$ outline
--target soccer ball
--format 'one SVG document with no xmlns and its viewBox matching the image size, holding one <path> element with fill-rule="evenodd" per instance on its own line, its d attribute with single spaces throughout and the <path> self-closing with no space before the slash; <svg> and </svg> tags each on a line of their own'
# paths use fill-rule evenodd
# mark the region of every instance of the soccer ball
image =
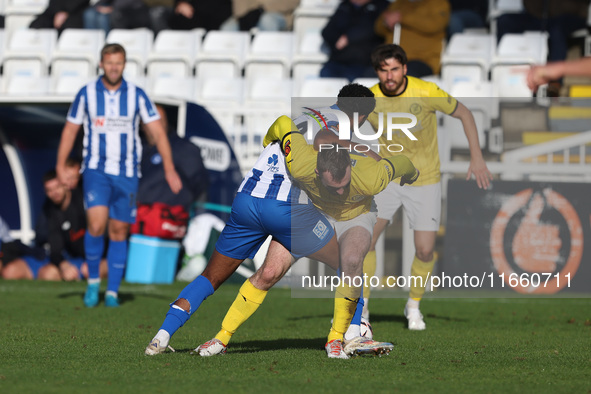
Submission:
<svg viewBox="0 0 591 394">
<path fill-rule="evenodd" d="M 373 339 L 373 330 L 371 325 L 369 321 L 366 319 L 362 317 L 361 319 L 360 330 L 361 336 L 366 338 L 369 339 Z"/>
</svg>

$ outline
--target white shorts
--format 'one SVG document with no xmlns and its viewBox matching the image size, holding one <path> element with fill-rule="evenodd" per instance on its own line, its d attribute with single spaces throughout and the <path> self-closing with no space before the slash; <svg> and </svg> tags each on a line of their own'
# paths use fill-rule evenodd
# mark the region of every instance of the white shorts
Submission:
<svg viewBox="0 0 591 394">
<path fill-rule="evenodd" d="M 375 196 L 374 198 L 378 211 L 378 218 L 387 220 L 391 222 L 394 215 L 399 208 L 403 206 L 411 227 L 413 230 L 424 231 L 438 231 L 440 226 L 441 208 L 441 185 L 439 182 L 435 184 L 420 186 L 401 186 L 397 183 L 391 182 L 385 190 Z"/>
<path fill-rule="evenodd" d="M 345 221 L 336 221 L 333 217 L 327 216 L 329 220 L 333 225 L 337 236 L 337 240 L 339 241 L 341 236 L 350 229 L 354 227 L 361 227 L 367 230 L 372 238 L 373 234 L 373 230 L 375 225 L 377 221 L 377 214 L 376 209 L 374 204 L 372 204 L 372 208 L 370 212 L 360 215 L 353 219 Z"/>
</svg>

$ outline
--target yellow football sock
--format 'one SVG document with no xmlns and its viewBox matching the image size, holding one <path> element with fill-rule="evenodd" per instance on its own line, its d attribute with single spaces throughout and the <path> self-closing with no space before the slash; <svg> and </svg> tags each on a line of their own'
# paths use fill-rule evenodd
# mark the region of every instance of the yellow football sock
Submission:
<svg viewBox="0 0 591 394">
<path fill-rule="evenodd" d="M 376 253 L 375 249 L 367 253 L 363 262 L 363 271 L 365 275 L 366 275 L 368 279 L 366 283 L 364 283 L 363 296 L 365 298 L 369 298 L 371 291 L 371 287 L 369 282 L 371 277 L 375 276 L 377 262 Z"/>
<path fill-rule="evenodd" d="M 247 279 L 241 287 L 237 296 L 227 313 L 222 323 L 222 328 L 215 337 L 227 346 L 232 336 L 237 330 L 258 308 L 262 303 L 268 291 L 258 289 Z"/>
<path fill-rule="evenodd" d="M 349 326 L 355 311 L 359 297 L 359 293 L 360 289 L 341 284 L 341 286 L 335 291 L 335 301 L 333 323 L 328 336 L 328 342 L 337 339 L 342 340 Z"/>
<path fill-rule="evenodd" d="M 431 276 L 432 271 L 438 255 L 434 252 L 432 260 L 428 262 L 424 262 L 420 260 L 415 256 L 411 267 L 411 276 L 416 277 L 422 278 L 422 280 L 410 280 L 410 292 L 409 297 L 414 300 L 420 301 L 425 292 L 425 288 L 427 279 Z"/>
</svg>

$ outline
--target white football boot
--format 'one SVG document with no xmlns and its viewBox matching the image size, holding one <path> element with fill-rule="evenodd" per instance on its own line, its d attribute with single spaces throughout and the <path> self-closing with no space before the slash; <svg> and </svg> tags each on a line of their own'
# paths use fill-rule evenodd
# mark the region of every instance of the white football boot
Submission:
<svg viewBox="0 0 591 394">
<path fill-rule="evenodd" d="M 408 321 L 408 330 L 426 330 L 426 325 L 423 319 L 423 316 L 418 308 L 411 308 L 407 305 L 404 310 L 404 314 Z"/>
<path fill-rule="evenodd" d="M 196 348 L 191 354 L 197 354 L 203 357 L 207 357 L 216 355 L 221 354 L 225 354 L 227 350 L 227 346 L 222 343 L 222 342 L 215 337 Z"/>
</svg>

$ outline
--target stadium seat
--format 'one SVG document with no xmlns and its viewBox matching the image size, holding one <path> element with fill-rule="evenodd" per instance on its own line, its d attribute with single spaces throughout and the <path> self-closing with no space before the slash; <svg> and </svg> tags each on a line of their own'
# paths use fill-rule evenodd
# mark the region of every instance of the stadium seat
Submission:
<svg viewBox="0 0 591 394">
<path fill-rule="evenodd" d="M 336 98 L 341 88 L 350 82 L 345 78 L 311 78 L 305 80 L 297 87 L 296 96 L 299 97 L 325 97 Z"/>
<path fill-rule="evenodd" d="M 12 78 L 17 77 L 39 77 L 46 76 L 47 72 L 45 68 L 40 67 L 39 59 L 24 59 L 15 58 L 11 59 L 5 59 L 3 63 L 3 73 L 5 84 Z"/>
<path fill-rule="evenodd" d="M 452 36 L 442 56 L 441 63 L 441 74 L 447 85 L 450 86 L 459 81 L 469 81 L 474 82 L 487 80 L 491 61 L 495 45 L 495 38 L 489 34 L 457 33 Z"/>
<path fill-rule="evenodd" d="M 194 93 L 194 87 L 195 81 L 193 77 L 179 77 L 160 76 L 156 77 L 150 78 L 150 93 L 156 98 L 175 98 L 189 101 L 192 100 Z"/>
<path fill-rule="evenodd" d="M 154 37 L 152 30 L 145 28 L 140 28 L 136 29 L 112 29 L 107 36 L 106 43 L 119 43 L 125 48 L 127 61 L 124 73 L 125 77 L 134 76 L 140 76 L 145 74 L 145 68 L 147 60 L 153 45 Z"/>
<path fill-rule="evenodd" d="M 197 81 L 194 98 L 199 103 L 207 107 L 229 107 L 236 108 L 242 106 L 244 99 L 244 80 L 241 78 L 233 78 L 214 77 L 205 79 L 197 77 Z"/>
<path fill-rule="evenodd" d="M 298 63 L 292 65 L 292 72 L 294 83 L 298 86 L 302 84 L 306 79 L 315 79 L 320 77 L 320 72 L 322 67 L 322 63 Z"/>
<path fill-rule="evenodd" d="M 294 36 L 293 32 L 262 31 L 258 31 L 254 36 L 253 40 L 246 55 L 244 68 L 246 77 L 249 78 L 258 76 L 277 77 L 289 77 L 291 68 L 292 54 L 294 50 Z"/>
<path fill-rule="evenodd" d="M 225 60 L 203 60 L 197 63 L 195 67 L 195 73 L 196 77 L 200 78 L 219 77 L 225 77 L 229 78 L 240 77 L 239 73 L 234 62 Z"/>
<path fill-rule="evenodd" d="M 491 80 L 493 85 L 493 96 L 496 97 L 517 99 L 525 97 L 527 102 L 533 96 L 532 91 L 528 88 L 526 80 L 527 72 L 530 66 L 526 65 L 498 65 L 492 68 Z"/>
<path fill-rule="evenodd" d="M 50 92 L 56 95 L 61 96 L 67 96 L 73 99 L 76 94 L 82 87 L 94 78 L 88 76 L 74 75 L 59 75 L 51 78 L 51 88 Z"/>
<path fill-rule="evenodd" d="M 235 71 L 234 77 L 241 77 L 241 71 L 244 65 L 245 57 L 250 45 L 250 36 L 248 32 L 220 31 L 209 31 L 204 38 L 202 47 L 195 60 L 196 69 L 199 70 L 199 63 L 204 61 L 213 62 L 228 63 L 233 64 Z"/>
<path fill-rule="evenodd" d="M 255 77 L 246 79 L 245 94 L 245 105 L 252 107 L 282 107 L 289 110 L 293 86 L 293 81 L 289 78 Z"/>
<path fill-rule="evenodd" d="M 309 30 L 296 38 L 296 50 L 293 57 L 292 64 L 292 73 L 295 80 L 300 81 L 309 77 L 314 77 L 319 76 L 319 72 L 322 66 L 328 59 L 328 49 L 323 44 L 323 39 L 319 30 Z"/>
<path fill-rule="evenodd" d="M 301 0 L 299 6 L 294 11 L 294 19 L 293 30 L 298 38 L 305 34 L 307 32 L 313 30 L 319 31 L 325 26 L 329 18 L 334 12 L 338 6 L 340 0 Z"/>
<path fill-rule="evenodd" d="M 55 74 L 56 70 L 61 76 L 63 70 L 75 70 L 80 75 L 85 75 L 89 76 L 97 74 L 98 65 L 100 58 L 100 53 L 105 41 L 105 31 L 98 29 L 65 29 L 59 37 L 51 62 L 51 74 Z M 69 65 L 64 65 L 64 63 L 72 63 Z M 87 72 L 83 71 L 86 66 Z"/>
<path fill-rule="evenodd" d="M 548 47 L 547 42 L 549 33 L 537 31 L 528 31 L 521 34 L 504 34 L 497 47 L 492 60 L 492 67 L 497 65 L 516 64 L 542 64 L 546 62 L 548 54 Z"/>
<path fill-rule="evenodd" d="M 5 17 L 5 23 L 4 23 L 6 34 L 8 38 L 16 31 L 22 29 L 27 29 L 30 24 L 36 16 L 42 13 L 47 7 L 49 3 L 49 0 L 5 0 L 5 8 L 3 14 Z"/>
<path fill-rule="evenodd" d="M 6 95 L 13 96 L 41 96 L 49 94 L 49 78 L 46 76 L 14 75 L 7 80 L 3 80 L 6 86 L 3 91 Z"/>
<path fill-rule="evenodd" d="M 37 68 L 38 70 L 33 75 L 43 76 L 48 74 L 49 61 L 56 46 L 57 40 L 57 31 L 54 29 L 21 29 L 14 32 L 8 41 L 3 55 L 3 63 L 5 68 L 5 75 L 11 76 L 10 70 L 14 67 L 4 62 L 10 63 L 15 62 L 20 65 L 27 63 L 25 67 L 30 69 Z"/>
<path fill-rule="evenodd" d="M 151 51 L 148 57 L 146 68 L 148 77 L 168 76 L 169 77 L 188 77 L 193 75 L 193 60 L 199 51 L 202 44 L 202 39 L 205 32 L 204 29 L 194 29 L 189 31 L 169 30 L 164 30 L 160 31 L 155 40 Z"/>
<path fill-rule="evenodd" d="M 367 87 L 370 88 L 375 85 L 379 83 L 379 79 L 377 77 L 375 78 L 356 78 L 353 82 Z"/>
</svg>

